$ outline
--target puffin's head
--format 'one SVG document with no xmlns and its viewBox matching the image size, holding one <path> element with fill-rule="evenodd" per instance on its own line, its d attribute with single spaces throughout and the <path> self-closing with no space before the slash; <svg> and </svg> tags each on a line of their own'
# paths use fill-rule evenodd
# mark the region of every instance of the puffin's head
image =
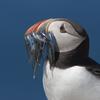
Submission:
<svg viewBox="0 0 100 100">
<path fill-rule="evenodd" d="M 25 38 L 26 46 L 28 50 L 29 55 L 36 61 L 36 64 L 39 63 L 39 59 L 40 59 L 43 53 L 44 50 L 45 52 L 45 47 L 49 48 L 48 49 L 48 58 L 50 59 L 51 63 L 54 63 L 57 58 L 57 52 L 60 56 L 60 53 L 74 54 L 78 56 L 87 57 L 88 55 L 89 47 L 89 43 L 88 36 L 86 32 L 81 26 L 66 19 L 61 18 L 57 18 L 55 19 L 50 19 L 39 22 L 34 25 L 30 28 L 29 28 L 25 34 Z"/>
</svg>

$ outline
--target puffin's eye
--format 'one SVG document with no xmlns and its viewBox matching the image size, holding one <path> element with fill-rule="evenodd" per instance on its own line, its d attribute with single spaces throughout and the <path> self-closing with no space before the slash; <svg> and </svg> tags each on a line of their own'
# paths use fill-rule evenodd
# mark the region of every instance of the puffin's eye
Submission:
<svg viewBox="0 0 100 100">
<path fill-rule="evenodd" d="M 63 23 L 60 28 L 60 32 L 63 33 L 67 33 L 67 31 L 66 31 Z"/>
</svg>

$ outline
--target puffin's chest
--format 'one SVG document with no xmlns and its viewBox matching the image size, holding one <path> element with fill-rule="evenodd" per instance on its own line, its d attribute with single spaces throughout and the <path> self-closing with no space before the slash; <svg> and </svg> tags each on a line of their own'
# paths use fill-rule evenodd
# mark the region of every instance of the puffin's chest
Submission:
<svg viewBox="0 0 100 100">
<path fill-rule="evenodd" d="M 94 99 L 96 100 L 100 100 L 100 95 L 99 97 L 100 89 L 100 79 L 99 81 L 92 75 L 83 67 L 76 66 L 63 70 L 56 68 L 55 67 L 52 71 L 50 68 L 49 64 L 47 64 L 46 67 L 43 77 L 43 83 L 45 92 L 48 99 L 49 100 L 94 100 Z"/>
</svg>

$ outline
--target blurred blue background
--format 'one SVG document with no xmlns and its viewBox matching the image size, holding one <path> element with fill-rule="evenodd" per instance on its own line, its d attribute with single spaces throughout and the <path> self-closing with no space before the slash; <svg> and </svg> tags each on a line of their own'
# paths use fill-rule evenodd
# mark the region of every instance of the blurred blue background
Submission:
<svg viewBox="0 0 100 100">
<path fill-rule="evenodd" d="M 32 69 L 31 64 L 28 63 L 24 45 L 24 38 L 23 40 L 24 33 L 29 26 L 40 20 L 47 18 L 64 17 L 72 20 L 82 25 L 87 31 L 89 35 L 90 39 L 90 56 L 98 62 L 100 63 L 100 1 L 98 0 L 0 0 L 0 100 L 46 100 L 46 98 L 43 90 L 42 81 L 42 68 L 40 68 L 40 72 L 39 72 L 36 80 L 33 80 L 32 73 Z"/>
</svg>

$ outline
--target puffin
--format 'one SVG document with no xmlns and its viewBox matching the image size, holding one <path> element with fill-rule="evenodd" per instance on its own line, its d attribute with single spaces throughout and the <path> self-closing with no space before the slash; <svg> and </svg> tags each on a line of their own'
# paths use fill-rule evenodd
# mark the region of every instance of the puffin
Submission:
<svg viewBox="0 0 100 100">
<path fill-rule="evenodd" d="M 36 73 L 39 67 L 43 67 L 43 85 L 45 93 L 47 100 L 100 100 L 100 64 L 95 61 L 91 58 L 89 56 L 89 38 L 88 34 L 84 28 L 78 24 L 70 20 L 63 18 L 52 18 L 44 20 L 38 22 L 29 28 L 28 29 L 25 33 L 24 38 L 25 42 L 25 46 L 28 54 L 29 59 L 32 64 L 34 76 L 35 79 Z"/>
</svg>

